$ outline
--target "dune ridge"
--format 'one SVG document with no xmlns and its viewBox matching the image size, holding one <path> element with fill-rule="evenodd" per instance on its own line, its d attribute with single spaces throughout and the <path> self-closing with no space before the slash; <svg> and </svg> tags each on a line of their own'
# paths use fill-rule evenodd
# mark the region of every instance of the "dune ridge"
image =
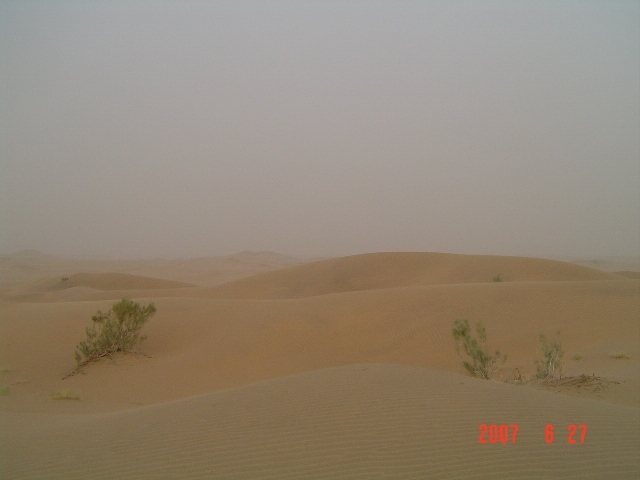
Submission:
<svg viewBox="0 0 640 480">
<path fill-rule="evenodd" d="M 491 282 L 499 274 L 502 282 L 539 281 L 613 280 L 621 278 L 617 275 L 560 261 L 518 257 L 468 255 L 414 252 L 382 252 L 329 259 L 260 274 L 207 289 L 212 298 L 296 298 L 351 291 L 439 284 L 478 283 Z"/>
<path fill-rule="evenodd" d="M 57 277 L 68 277 L 72 274 L 82 272 L 107 273 L 123 273 L 199 285 L 213 285 L 223 283 L 270 270 L 282 268 L 307 262 L 305 260 L 273 252 L 256 252 L 246 251 L 224 256 L 166 260 L 83 260 L 62 258 L 32 250 L 28 250 L 0 256 L 0 289 L 11 289 L 46 278 Z"/>
<path fill-rule="evenodd" d="M 634 271 L 616 271 L 618 272 L 613 272 L 617 275 L 633 279 L 640 279 L 640 272 Z"/>
<path fill-rule="evenodd" d="M 98 273 L 94 272 L 82 272 L 67 276 L 41 279 L 0 293 L 0 297 L 9 300 L 36 302 L 69 301 L 85 299 L 89 299 L 96 296 L 101 297 L 124 297 L 135 291 L 155 292 L 161 290 L 181 289 L 195 286 L 187 283 L 121 273 L 111 272 Z M 106 296 L 103 292 L 109 292 Z"/>
</svg>

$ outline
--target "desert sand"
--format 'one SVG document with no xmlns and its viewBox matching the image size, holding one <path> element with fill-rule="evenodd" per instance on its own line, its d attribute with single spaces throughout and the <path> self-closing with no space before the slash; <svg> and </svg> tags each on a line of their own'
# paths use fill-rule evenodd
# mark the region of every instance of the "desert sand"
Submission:
<svg viewBox="0 0 640 480">
<path fill-rule="evenodd" d="M 13 479 L 58 478 L 264 478 L 565 479 L 640 478 L 640 280 L 634 265 L 618 265 L 618 273 L 567 262 L 532 258 L 421 253 L 376 253 L 308 262 L 267 252 L 209 259 L 161 261 L 83 261 L 58 259 L 32 251 L 0 257 L 0 385 L 5 387 L 0 398 L 0 477 Z M 148 337 L 137 354 L 122 354 L 90 364 L 74 375 L 74 351 L 93 315 L 123 297 L 156 304 L 157 313 L 142 330 Z M 484 322 L 491 348 L 499 348 L 509 359 L 490 381 L 468 377 L 460 363 L 450 331 L 456 318 Z M 534 359 L 542 359 L 538 334 L 552 335 L 560 329 L 564 354 L 561 378 L 553 382 L 527 381 L 535 373 Z M 508 442 L 479 443 L 482 424 L 508 425 Z M 77 391 L 81 400 L 52 400 L 52 391 Z M 554 442 L 546 443 L 546 425 L 554 425 Z M 569 443 L 570 425 L 576 425 L 575 444 Z"/>
</svg>

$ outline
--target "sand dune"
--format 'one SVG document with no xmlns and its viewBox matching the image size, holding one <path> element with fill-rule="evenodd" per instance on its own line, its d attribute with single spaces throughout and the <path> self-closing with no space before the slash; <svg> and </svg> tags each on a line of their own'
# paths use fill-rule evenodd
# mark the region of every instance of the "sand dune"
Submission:
<svg viewBox="0 0 640 480">
<path fill-rule="evenodd" d="M 629 278 L 636 279 L 640 279 L 640 272 L 632 271 L 619 271 L 617 272 L 613 272 L 617 275 L 622 276 Z"/>
<path fill-rule="evenodd" d="M 567 261 L 576 264 L 599 270 L 616 273 L 620 271 L 627 271 L 640 272 L 640 256 L 616 256 L 612 257 L 577 258 L 558 258 L 558 260 Z"/>
<path fill-rule="evenodd" d="M 37 251 L 29 250 L 7 255 L 0 255 L 0 289 L 9 289 L 51 277 L 69 277 L 75 273 L 83 272 L 106 273 L 123 273 L 199 285 L 213 285 L 223 283 L 253 275 L 258 273 L 305 263 L 303 260 L 272 252 L 251 252 L 247 251 L 227 256 L 171 260 L 85 260 L 65 259 L 41 253 Z"/>
<path fill-rule="evenodd" d="M 90 273 L 82 272 L 65 277 L 58 277 L 38 282 L 27 286 L 21 290 L 26 292 L 41 293 L 49 291 L 58 291 L 76 287 L 85 287 L 100 290 L 145 290 L 158 289 L 181 288 L 193 286 L 191 284 L 121 273 Z"/>
<path fill-rule="evenodd" d="M 26 416 L 22 414 L 2 414 L 3 432 L 12 431 L 12 440 L 5 451 L 4 473 L 10 478 L 35 478 L 44 472 L 51 477 L 78 478 L 176 478 L 398 478 L 437 479 L 634 478 L 640 470 L 640 434 L 637 429 L 638 409 L 567 397 L 418 368 L 366 363 L 322 370 L 182 400 L 115 413 L 72 416 Z M 481 424 L 511 425 L 507 443 L 479 443 Z M 584 444 L 579 429 L 575 444 L 568 444 L 570 424 L 587 425 Z M 554 425 L 554 442 L 547 445 L 544 431 L 549 424 Z M 512 425 L 518 426 L 515 444 Z M 26 442 L 33 450 L 21 448 Z"/>
<path fill-rule="evenodd" d="M 211 296 L 221 298 L 295 298 L 351 291 L 438 284 L 487 283 L 499 275 L 503 282 L 532 281 L 564 281 L 617 279 L 616 275 L 569 263 L 550 260 L 515 257 L 462 255 L 431 253 L 373 253 L 325 260 L 265 273 L 214 287 L 209 290 Z"/>
<path fill-rule="evenodd" d="M 193 286 L 189 284 L 181 282 L 169 281 L 160 279 L 120 273 L 85 273 L 83 272 L 66 277 L 58 283 L 57 288 L 62 289 L 79 286 L 87 287 L 102 290 L 107 290 L 130 289 L 134 290 L 143 289 L 154 289 L 181 288 Z"/>
<path fill-rule="evenodd" d="M 379 478 L 572 478 L 637 478 L 640 473 L 638 450 L 640 443 L 640 281 L 561 262 L 511 257 L 481 257 L 412 253 L 365 255 L 328 260 L 262 274 L 218 287 L 169 288 L 163 281 L 110 273 L 69 275 L 64 288 L 41 285 L 49 299 L 22 296 L 0 301 L 0 384 L 11 388 L 0 400 L 2 478 Z M 144 329 L 149 338 L 141 347 L 147 356 L 124 355 L 87 366 L 83 373 L 61 379 L 74 368 L 73 351 L 95 311 L 107 309 L 121 295 L 155 303 L 159 311 Z M 507 363 L 490 382 L 465 377 L 451 337 L 452 322 L 460 317 L 485 323 L 491 344 L 509 355 Z M 533 359 L 541 357 L 537 335 L 561 329 L 565 375 L 595 375 L 596 380 L 576 386 L 511 385 L 500 382 L 517 368 L 524 376 L 534 373 Z M 478 426 L 482 423 L 519 424 L 517 444 L 479 445 Z M 568 445 L 565 431 L 571 423 L 589 425 L 586 444 Z M 59 389 L 80 392 L 81 401 L 53 401 L 48 394 Z M 551 446 L 544 441 L 544 425 L 555 423 L 559 440 Z M 498 272 L 504 281 L 491 282 Z"/>
<path fill-rule="evenodd" d="M 459 317 L 485 323 L 492 344 L 507 353 L 510 359 L 500 374 L 506 376 L 516 367 L 526 374 L 533 370 L 533 359 L 540 357 L 537 337 L 539 333 L 551 334 L 561 328 L 567 354 L 566 373 L 584 373 L 620 377 L 628 376 L 628 369 L 639 368 L 640 350 L 635 333 L 640 333 L 640 293 L 636 280 L 440 285 L 354 292 L 287 300 L 232 300 L 159 297 L 153 299 L 159 311 L 146 328 L 149 337 L 143 349 L 155 358 L 118 359 L 126 368 L 114 368 L 109 362 L 89 367 L 87 374 L 60 381 L 60 377 L 74 368 L 73 351 L 95 311 L 107 309 L 113 301 L 41 303 L 7 303 L 0 310 L 0 337 L 14 340 L 0 352 L 0 365 L 23 366 L 21 375 L 35 382 L 17 387 L 26 393 L 35 393 L 45 385 L 48 390 L 71 388 L 81 391 L 87 400 L 107 399 L 115 402 L 164 401 L 296 373 L 346 364 L 380 362 L 430 367 L 462 373 L 450 333 L 453 321 Z M 615 360 L 608 356 L 614 352 L 624 352 L 631 359 Z M 38 356 L 22 349 L 29 343 Z M 572 355 L 581 355 L 581 361 L 571 361 Z"/>
<path fill-rule="evenodd" d="M 160 290 L 165 290 L 181 289 L 194 286 L 186 283 L 127 274 L 110 272 L 104 273 L 92 273 L 82 272 L 64 277 L 46 278 L 11 289 L 6 290 L 0 294 L 0 298 L 17 301 L 44 302 L 93 300 L 107 298 L 121 298 L 130 296 L 134 292 L 159 293 Z"/>
</svg>

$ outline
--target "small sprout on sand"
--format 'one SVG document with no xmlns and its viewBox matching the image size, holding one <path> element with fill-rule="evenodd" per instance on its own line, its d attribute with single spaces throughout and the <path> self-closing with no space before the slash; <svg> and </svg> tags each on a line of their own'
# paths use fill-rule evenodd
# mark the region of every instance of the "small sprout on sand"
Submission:
<svg viewBox="0 0 640 480">
<path fill-rule="evenodd" d="M 571 358 L 575 361 L 578 361 L 582 359 L 583 358 L 580 354 L 576 354 Z"/>
<path fill-rule="evenodd" d="M 10 387 L 8 386 L 0 386 L 0 396 L 9 394 L 10 390 Z"/>
<path fill-rule="evenodd" d="M 476 326 L 477 339 L 472 336 L 471 330 L 468 320 L 455 320 L 452 332 L 456 345 L 456 351 L 460 355 L 464 368 L 473 376 L 482 378 L 487 380 L 506 362 L 506 355 L 502 356 L 497 349 L 493 355 L 488 353 L 486 345 L 486 330 L 480 321 Z M 461 352 L 461 346 L 465 355 L 472 361 L 466 361 Z"/>
<path fill-rule="evenodd" d="M 617 352 L 609 355 L 611 358 L 619 360 L 625 360 L 630 359 L 630 357 L 623 353 Z"/>
<path fill-rule="evenodd" d="M 58 391 L 54 392 L 51 394 L 51 398 L 55 400 L 80 400 L 80 394 L 76 392 L 68 390 L 61 390 L 63 391 Z"/>
<path fill-rule="evenodd" d="M 492 281 L 495 282 L 502 282 L 502 278 L 500 274 L 497 274 L 497 275 L 493 277 Z"/>
</svg>

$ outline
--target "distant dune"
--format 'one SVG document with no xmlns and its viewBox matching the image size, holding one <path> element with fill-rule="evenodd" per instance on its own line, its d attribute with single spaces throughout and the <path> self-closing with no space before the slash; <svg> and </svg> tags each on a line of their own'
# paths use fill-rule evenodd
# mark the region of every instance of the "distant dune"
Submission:
<svg viewBox="0 0 640 480">
<path fill-rule="evenodd" d="M 629 278 L 636 279 L 640 279 L 640 272 L 634 271 L 619 271 L 617 272 L 613 272 L 617 275 L 623 276 Z"/>
<path fill-rule="evenodd" d="M 184 282 L 116 272 L 70 273 L 15 286 L 0 302 L 0 387 L 6 387 L 0 398 L 0 469 L 3 478 L 411 478 L 416 479 L 639 478 L 640 470 L 640 280 L 563 262 L 528 258 L 417 253 L 378 253 L 324 260 L 263 273 L 218 286 L 190 286 Z M 83 372 L 63 379 L 74 367 L 73 351 L 94 314 L 124 296 L 155 303 L 158 312 L 144 328 L 143 355 L 123 354 L 86 366 Z M 461 318 L 485 323 L 491 348 L 500 348 L 509 358 L 490 382 L 465 376 L 451 338 L 452 321 Z M 537 335 L 551 335 L 561 330 L 564 377 L 586 375 L 591 380 L 562 384 L 506 384 L 500 380 L 534 374 L 533 360 L 542 357 Z M 479 444 L 480 424 L 519 425 L 517 442 Z M 232 261 L 271 268 L 279 259 L 248 253 Z M 572 424 L 589 426 L 585 444 L 569 445 L 567 427 Z M 177 278 L 194 278 L 207 273 L 193 263 L 175 263 Z M 81 400 L 52 401 L 50 393 L 67 390 L 80 393 Z M 555 444 L 545 442 L 545 427 L 555 425 Z M 47 271 L 47 257 L 40 266 L 31 254 L 29 261 L 36 271 Z"/>
<path fill-rule="evenodd" d="M 215 287 L 208 290 L 213 298 L 296 298 L 352 291 L 440 284 L 487 283 L 499 275 L 502 282 L 610 280 L 619 279 L 616 275 L 569 263 L 551 260 L 518 257 L 462 255 L 434 253 L 373 253 L 325 260 L 265 273 Z"/>
<path fill-rule="evenodd" d="M 630 271 L 640 273 L 640 256 L 611 256 L 611 257 L 575 258 L 558 258 L 558 260 L 562 260 L 607 272 Z"/>
<path fill-rule="evenodd" d="M 186 288 L 194 286 L 186 283 L 164 280 L 160 279 L 120 273 L 89 273 L 83 272 L 63 277 L 46 278 L 11 289 L 7 289 L 0 297 L 5 299 L 38 302 L 69 301 L 85 299 L 125 297 L 137 291 L 153 292 L 161 290 Z"/>
<path fill-rule="evenodd" d="M 252 252 L 246 251 L 226 256 L 168 260 L 84 260 L 66 259 L 41 253 L 33 250 L 28 250 L 0 256 L 0 289 L 10 289 L 20 285 L 36 282 L 43 278 L 60 277 L 69 277 L 73 274 L 81 272 L 108 273 L 123 273 L 199 285 L 213 285 L 223 283 L 253 275 L 258 273 L 305 263 L 304 260 L 272 252 Z"/>
<path fill-rule="evenodd" d="M 42 282 L 37 284 L 33 287 L 41 291 L 47 290 L 56 291 L 76 287 L 86 287 L 101 290 L 141 290 L 169 288 L 181 288 L 194 286 L 189 284 L 181 282 L 169 281 L 160 279 L 120 273 L 89 273 L 84 272 L 74 274 L 68 277 L 55 278 L 48 283 Z"/>
</svg>

